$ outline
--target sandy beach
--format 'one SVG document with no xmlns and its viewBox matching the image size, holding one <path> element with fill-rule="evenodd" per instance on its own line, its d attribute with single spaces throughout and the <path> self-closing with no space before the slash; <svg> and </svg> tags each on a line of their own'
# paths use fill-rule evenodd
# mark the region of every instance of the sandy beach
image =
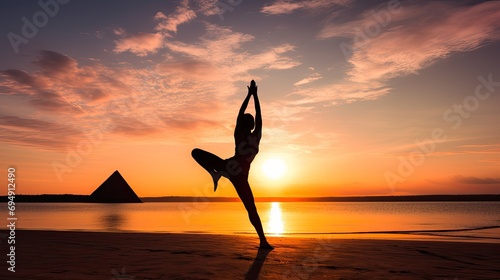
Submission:
<svg viewBox="0 0 500 280">
<path fill-rule="evenodd" d="M 390 240 L 270 237 L 270 242 L 277 247 L 272 251 L 257 250 L 258 238 L 251 236 L 193 234 L 166 234 L 35 231 L 17 230 L 16 235 L 16 273 L 9 272 L 5 260 L 7 255 L 2 252 L 2 279 L 186 279 L 500 279 L 499 244 L 464 242 Z M 3 239 L 1 246 L 3 252 L 7 252 L 7 242 Z"/>
</svg>

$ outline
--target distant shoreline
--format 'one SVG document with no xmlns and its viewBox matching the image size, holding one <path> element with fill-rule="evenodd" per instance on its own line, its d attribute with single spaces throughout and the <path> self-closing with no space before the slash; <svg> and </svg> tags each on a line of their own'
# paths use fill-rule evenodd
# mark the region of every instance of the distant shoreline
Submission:
<svg viewBox="0 0 500 280">
<path fill-rule="evenodd" d="M 329 197 L 255 197 L 256 202 L 437 202 L 484 201 L 500 201 L 500 194 L 479 194 L 477 195 L 417 195 L 395 196 L 351 196 Z M 93 203 L 88 195 L 56 194 L 44 194 L 40 195 L 17 195 L 14 202 L 49 202 L 60 203 L 64 202 L 71 203 Z M 162 197 L 141 197 L 142 202 L 239 202 L 239 197 L 203 197 L 181 196 L 166 196 Z M 0 196 L 0 202 L 7 202 L 7 196 Z"/>
</svg>

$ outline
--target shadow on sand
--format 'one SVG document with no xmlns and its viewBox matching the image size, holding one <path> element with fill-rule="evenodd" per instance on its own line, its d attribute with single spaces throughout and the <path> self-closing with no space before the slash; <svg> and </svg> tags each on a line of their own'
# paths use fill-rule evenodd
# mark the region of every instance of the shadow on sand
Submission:
<svg viewBox="0 0 500 280">
<path fill-rule="evenodd" d="M 252 264 L 249 269 L 245 275 L 245 280 L 255 280 L 259 279 L 259 276 L 263 265 L 265 261 L 267 256 L 272 250 L 259 248 L 259 249 L 255 258 Z"/>
</svg>

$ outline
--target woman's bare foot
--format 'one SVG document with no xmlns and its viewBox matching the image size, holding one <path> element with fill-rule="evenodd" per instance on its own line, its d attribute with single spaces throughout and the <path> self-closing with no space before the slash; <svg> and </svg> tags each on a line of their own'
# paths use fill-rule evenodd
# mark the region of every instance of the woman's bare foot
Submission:
<svg viewBox="0 0 500 280">
<path fill-rule="evenodd" d="M 259 248 L 261 249 L 265 249 L 272 250 L 275 248 L 266 241 L 262 242 L 261 241 Z"/>
<path fill-rule="evenodd" d="M 215 171 L 211 172 L 210 173 L 210 174 L 212 177 L 214 185 L 214 192 L 215 192 L 218 186 L 218 180 L 220 179 L 221 175 L 219 172 Z"/>
</svg>

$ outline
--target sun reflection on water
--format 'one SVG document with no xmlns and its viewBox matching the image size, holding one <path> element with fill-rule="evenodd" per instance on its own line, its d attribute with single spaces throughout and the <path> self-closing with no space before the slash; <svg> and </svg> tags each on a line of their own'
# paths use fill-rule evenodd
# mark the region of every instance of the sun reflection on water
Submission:
<svg viewBox="0 0 500 280">
<path fill-rule="evenodd" d="M 284 233 L 284 223 L 283 221 L 281 208 L 279 202 L 272 202 L 271 204 L 271 208 L 269 212 L 269 217 L 268 228 L 267 233 L 273 235 L 280 235 Z"/>
</svg>

